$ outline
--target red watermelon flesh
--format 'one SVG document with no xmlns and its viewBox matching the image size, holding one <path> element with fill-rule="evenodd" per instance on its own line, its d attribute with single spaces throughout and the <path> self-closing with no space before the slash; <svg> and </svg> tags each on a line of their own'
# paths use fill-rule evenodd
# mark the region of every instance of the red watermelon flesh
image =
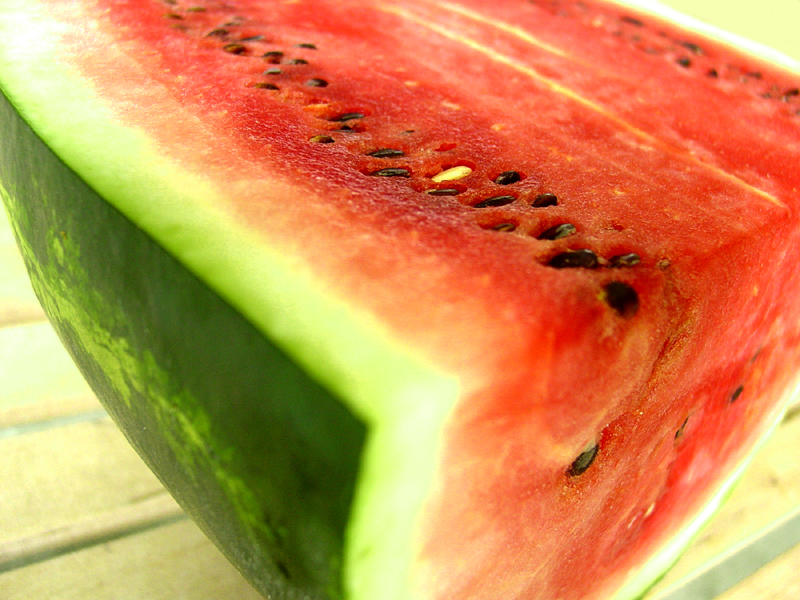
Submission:
<svg viewBox="0 0 800 600">
<path fill-rule="evenodd" d="M 607 3 L 493 0 L 366 2 L 362 0 L 259 2 L 102 0 L 65 3 L 37 0 L 55 20 L 65 23 L 58 59 L 81 74 L 118 121 L 145 132 L 158 151 L 224 192 L 224 209 L 246 229 L 312 273 L 326 293 L 368 316 L 402 348 L 458 379 L 460 395 L 443 428 L 434 484 L 416 521 L 416 546 L 409 570 L 416 599 L 580 599 L 607 598 L 702 509 L 778 416 L 798 363 L 799 324 L 800 76 L 655 18 Z"/>
</svg>

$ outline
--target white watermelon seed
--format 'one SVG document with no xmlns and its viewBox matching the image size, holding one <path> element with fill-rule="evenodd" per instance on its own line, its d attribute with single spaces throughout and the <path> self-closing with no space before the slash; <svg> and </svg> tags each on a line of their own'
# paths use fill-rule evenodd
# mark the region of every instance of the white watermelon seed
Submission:
<svg viewBox="0 0 800 600">
<path fill-rule="evenodd" d="M 431 180 L 437 183 L 448 181 L 452 181 L 462 179 L 468 176 L 472 173 L 472 169 L 470 167 L 461 165 L 447 169 L 433 176 Z"/>
</svg>

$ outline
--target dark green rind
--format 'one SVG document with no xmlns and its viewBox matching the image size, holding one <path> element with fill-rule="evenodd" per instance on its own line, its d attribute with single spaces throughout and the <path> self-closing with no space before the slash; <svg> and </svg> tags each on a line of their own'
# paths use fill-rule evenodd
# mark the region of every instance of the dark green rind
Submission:
<svg viewBox="0 0 800 600">
<path fill-rule="evenodd" d="M 330 599 L 343 597 L 341 575 L 344 536 L 366 432 L 364 425 L 240 315 L 82 181 L 35 134 L 5 97 L 0 95 L 0 188 L 37 294 L 56 329 L 93 389 L 141 455 L 185 508 L 263 595 L 277 599 Z"/>
</svg>

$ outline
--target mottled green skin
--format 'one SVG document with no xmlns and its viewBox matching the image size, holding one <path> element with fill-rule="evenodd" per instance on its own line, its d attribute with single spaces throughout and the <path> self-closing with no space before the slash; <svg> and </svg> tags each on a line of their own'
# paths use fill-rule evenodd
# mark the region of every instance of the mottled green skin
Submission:
<svg viewBox="0 0 800 600">
<path fill-rule="evenodd" d="M 297 599 L 342 598 L 341 567 L 345 533 L 365 435 L 365 426 L 241 316 L 95 192 L 53 154 L 20 117 L 5 97 L 0 95 L 0 188 L 36 291 L 53 324 L 92 387 L 144 459 L 198 523 L 266 597 Z"/>
</svg>

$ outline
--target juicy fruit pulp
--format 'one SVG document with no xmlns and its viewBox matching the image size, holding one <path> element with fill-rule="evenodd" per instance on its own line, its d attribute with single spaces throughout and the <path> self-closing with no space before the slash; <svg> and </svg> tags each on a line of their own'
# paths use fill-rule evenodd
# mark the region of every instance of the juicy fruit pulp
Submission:
<svg viewBox="0 0 800 600">
<path fill-rule="evenodd" d="M 611 598 L 654 553 L 659 568 L 674 558 L 674 548 L 657 555 L 702 510 L 777 416 L 798 359 L 797 189 L 800 127 L 798 77 L 659 21 L 611 5 L 580 2 L 247 2 L 98 2 L 34 2 L 18 11 L 53 36 L 59 65 L 95 108 L 87 119 L 92 149 L 60 137 L 44 109 L 26 107 L 26 95 L 9 84 L 10 98 L 76 172 L 293 356 L 364 423 L 368 435 L 348 529 L 320 572 L 344 560 L 343 582 L 312 593 L 358 599 Z M 107 176 L 102 159 L 120 127 L 135 132 L 137 145 L 111 154 L 149 168 L 133 181 L 161 176 L 159 158 L 179 167 L 190 192 L 169 201 L 113 184 L 128 168 L 116 157 Z M 284 279 L 264 277 L 258 262 L 278 252 L 311 286 L 310 316 L 290 309 L 297 296 L 278 307 Z M 354 348 L 367 341 L 426 369 L 426 376 L 395 376 L 396 364 L 363 363 Z M 210 244 L 260 248 L 235 271 L 202 246 Z M 343 306 L 353 330 L 341 336 L 313 314 L 326 304 Z M 286 565 L 274 567 L 272 593 L 305 594 Z M 218 230 L 194 218 L 193 211 L 222 217 Z M 223 546 L 236 544 L 210 521 L 206 526 Z M 276 565 L 295 550 L 265 547 Z M 322 476 L 315 472 L 297 489 L 314 489 Z M 237 561 L 254 578 L 247 553 Z M 626 598 L 642 592 L 636 579 Z"/>
</svg>

